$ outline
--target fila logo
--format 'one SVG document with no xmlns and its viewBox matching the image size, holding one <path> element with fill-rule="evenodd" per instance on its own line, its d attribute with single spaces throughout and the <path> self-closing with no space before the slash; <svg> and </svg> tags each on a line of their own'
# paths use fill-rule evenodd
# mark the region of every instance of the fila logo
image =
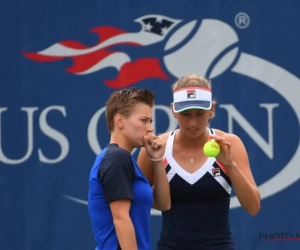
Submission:
<svg viewBox="0 0 300 250">
<path fill-rule="evenodd" d="M 187 98 L 195 98 L 196 96 L 195 90 L 187 90 Z"/>
<path fill-rule="evenodd" d="M 212 173 L 214 177 L 221 176 L 221 173 L 220 168 L 213 168 L 212 171 Z"/>
</svg>

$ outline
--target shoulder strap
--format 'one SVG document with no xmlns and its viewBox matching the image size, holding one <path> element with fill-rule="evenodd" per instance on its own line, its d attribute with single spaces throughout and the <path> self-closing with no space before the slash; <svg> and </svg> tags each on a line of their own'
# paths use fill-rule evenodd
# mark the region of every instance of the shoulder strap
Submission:
<svg viewBox="0 0 300 250">
<path fill-rule="evenodd" d="M 174 130 L 170 132 L 166 143 L 166 148 L 164 157 L 166 157 L 166 155 L 172 156 L 173 147 L 174 139 L 175 135 L 177 130 Z"/>
<path fill-rule="evenodd" d="M 209 132 L 210 135 L 215 135 L 215 131 L 211 128 L 207 128 Z"/>
</svg>

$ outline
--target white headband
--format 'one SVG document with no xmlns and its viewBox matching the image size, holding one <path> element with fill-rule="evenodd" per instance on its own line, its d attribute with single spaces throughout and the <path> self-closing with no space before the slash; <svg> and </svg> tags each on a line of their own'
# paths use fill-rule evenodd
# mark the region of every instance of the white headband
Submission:
<svg viewBox="0 0 300 250">
<path fill-rule="evenodd" d="M 210 89 L 195 87 L 189 87 L 187 88 L 183 88 L 178 90 L 173 93 L 173 104 L 174 102 L 173 108 L 174 112 L 178 113 L 179 112 L 190 109 L 197 109 L 210 110 L 212 105 L 212 94 Z"/>
</svg>

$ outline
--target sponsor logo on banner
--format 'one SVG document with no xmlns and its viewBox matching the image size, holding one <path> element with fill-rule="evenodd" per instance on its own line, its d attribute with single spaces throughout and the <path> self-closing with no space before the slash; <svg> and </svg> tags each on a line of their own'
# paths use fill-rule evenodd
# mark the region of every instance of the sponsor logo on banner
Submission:
<svg viewBox="0 0 300 250">
<path fill-rule="evenodd" d="M 66 58 L 70 58 L 74 61 L 72 66 L 65 69 L 68 74 L 79 75 L 88 75 L 111 67 L 116 69 L 115 77 L 111 79 L 103 79 L 104 84 L 113 89 L 123 88 L 136 84 L 145 79 L 160 79 L 170 83 L 171 78 L 178 78 L 184 75 L 196 72 L 211 79 L 215 78 L 227 71 L 244 77 L 251 78 L 271 89 L 287 101 L 300 123 L 300 101 L 298 97 L 300 90 L 300 79 L 282 67 L 257 56 L 240 51 L 238 44 L 239 38 L 232 26 L 220 20 L 209 19 L 186 21 L 160 15 L 147 15 L 134 20 L 142 26 L 138 32 L 129 32 L 122 30 L 118 27 L 102 26 L 90 30 L 99 36 L 99 42 L 92 46 L 87 46 L 77 41 L 65 40 L 54 44 L 42 50 L 35 52 L 22 52 L 24 56 L 31 60 L 44 63 L 55 63 Z M 266 104 L 258 104 L 268 112 L 268 140 L 266 141 L 244 117 L 231 104 L 220 104 L 220 107 L 228 112 L 228 132 L 233 132 L 232 120 L 236 120 L 250 136 L 253 140 L 269 158 L 273 160 L 274 154 L 273 126 L 272 119 L 273 110 L 278 107 L 278 103 Z M 269 197 L 283 190 L 300 179 L 300 172 L 298 168 L 300 160 L 300 144 L 297 144 L 294 153 L 285 166 L 277 173 L 259 186 L 262 199 Z M 52 110 L 58 111 L 65 117 L 67 112 L 63 106 L 51 106 L 42 111 L 40 118 L 40 126 L 43 132 L 51 138 L 56 140 L 61 145 L 61 153 L 59 159 L 52 160 L 53 164 L 62 160 L 67 156 L 69 149 L 68 139 L 63 134 L 49 126 L 46 120 L 47 114 Z M 151 46 L 159 43 L 164 43 L 162 57 L 148 57 L 132 58 L 129 52 L 120 48 Z M 95 155 L 101 151 L 101 147 L 97 139 L 97 126 L 100 116 L 104 114 L 106 107 L 102 107 L 91 118 L 88 128 L 88 141 Z M 0 147 L 0 161 L 9 164 L 19 164 L 29 157 L 32 150 L 32 142 L 29 138 L 27 153 L 20 161 L 14 161 L 7 158 Z M 34 107 L 21 109 L 27 114 L 28 122 L 28 138 L 32 135 L 33 113 L 39 109 Z M 160 109 L 167 113 L 169 121 L 168 130 L 174 129 L 174 119 L 167 106 L 157 105 L 156 110 Z M 66 194 L 65 197 L 79 203 L 87 204 L 87 201 Z M 240 206 L 237 197 L 233 196 L 229 207 L 235 208 Z M 43 162 L 52 163 L 43 154 L 41 150 L 38 151 L 39 159 Z M 245 29 L 249 26 L 250 20 L 238 23 L 241 29 Z M 1 124 L 1 113 L 5 112 L 8 108 L 0 108 L 0 126 Z M 188 93 L 189 98 L 193 98 L 194 93 Z M 283 82 L 288 82 L 290 87 L 286 86 Z M 216 170 L 215 176 L 219 175 Z M 239 18 L 235 17 L 237 23 Z M 159 214 L 154 211 L 153 214 Z"/>
</svg>

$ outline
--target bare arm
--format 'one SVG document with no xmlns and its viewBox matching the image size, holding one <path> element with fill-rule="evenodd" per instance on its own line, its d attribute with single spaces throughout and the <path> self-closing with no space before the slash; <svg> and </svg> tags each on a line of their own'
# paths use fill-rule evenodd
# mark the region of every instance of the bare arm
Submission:
<svg viewBox="0 0 300 250">
<path fill-rule="evenodd" d="M 137 163 L 143 173 L 146 177 L 152 186 L 154 183 L 154 174 L 152 166 L 152 161 L 151 161 L 145 148 L 143 146 L 140 151 L 137 159 Z"/>
<path fill-rule="evenodd" d="M 247 153 L 243 143 L 238 136 L 231 134 L 227 134 L 222 137 L 230 144 L 224 146 L 220 145 L 221 149 L 230 150 L 231 152 L 231 159 L 220 159 L 220 163 L 223 164 L 226 169 L 233 186 L 238 199 L 242 206 L 249 214 L 254 215 L 258 213 L 260 209 L 260 195 L 259 191 L 252 174 Z"/>
<path fill-rule="evenodd" d="M 241 140 L 236 136 L 231 135 L 232 158 L 235 163 L 232 167 L 228 167 L 228 173 L 233 185 L 238 199 L 241 204 L 249 214 L 254 215 L 258 213 L 260 209 L 260 194 L 252 174 L 250 167 L 248 156 L 245 148 Z"/>
<path fill-rule="evenodd" d="M 151 160 L 145 148 L 141 148 L 137 161 L 140 168 L 144 174 L 151 184 L 153 189 L 153 194 L 154 202 L 153 207 L 158 210 L 162 211 L 169 210 L 171 205 L 170 192 L 169 188 L 169 184 L 163 163 L 163 159 L 159 161 L 151 161 Z"/>
<path fill-rule="evenodd" d="M 154 175 L 153 195 L 154 199 L 154 203 L 153 207 L 161 211 L 165 211 L 170 209 L 171 203 L 170 195 L 169 184 L 163 163 L 163 159 L 162 161 L 152 163 Z"/>
<path fill-rule="evenodd" d="M 122 250 L 138 250 L 137 245 L 135 232 L 133 224 L 129 214 L 129 212 L 131 204 L 131 200 L 129 199 L 122 199 L 110 203 L 110 208 L 112 213 L 113 221 L 118 239 L 120 246 Z"/>
</svg>

